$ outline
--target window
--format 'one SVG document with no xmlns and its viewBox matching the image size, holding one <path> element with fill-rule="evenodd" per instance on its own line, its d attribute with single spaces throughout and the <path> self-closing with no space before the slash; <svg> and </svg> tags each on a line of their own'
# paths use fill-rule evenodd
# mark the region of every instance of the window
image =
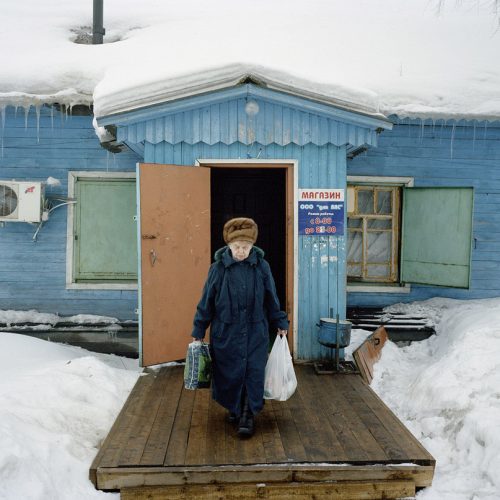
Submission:
<svg viewBox="0 0 500 500">
<path fill-rule="evenodd" d="M 469 288 L 472 256 L 472 231 L 474 191 L 472 187 L 457 186 L 413 187 L 413 179 L 400 177 L 359 177 L 349 176 L 347 194 L 347 270 L 348 284 L 352 286 L 352 291 L 383 291 L 377 285 L 384 285 L 384 291 L 400 291 L 403 284 L 414 283 L 429 285 L 462 288 Z"/>
<path fill-rule="evenodd" d="M 136 196 L 135 173 L 70 172 L 69 195 L 77 201 L 69 210 L 67 265 L 67 288 L 137 288 L 137 232 L 135 219 L 136 211 Z"/>
<path fill-rule="evenodd" d="M 349 281 L 388 283 L 395 283 L 399 281 L 399 264 L 400 206 L 401 188 L 397 186 L 369 185 L 349 185 L 348 189 L 347 252 L 347 272 Z"/>
</svg>

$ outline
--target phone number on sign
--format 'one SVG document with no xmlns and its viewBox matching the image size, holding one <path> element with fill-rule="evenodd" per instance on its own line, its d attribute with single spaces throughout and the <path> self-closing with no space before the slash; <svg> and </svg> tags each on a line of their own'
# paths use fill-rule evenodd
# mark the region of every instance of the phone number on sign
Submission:
<svg viewBox="0 0 500 500">
<path fill-rule="evenodd" d="M 329 233 L 331 234 L 336 233 L 337 230 L 335 226 L 326 226 L 328 227 L 322 226 L 317 226 L 314 228 L 308 227 L 304 229 L 305 234 L 309 234 L 318 233 L 318 234 Z"/>
</svg>

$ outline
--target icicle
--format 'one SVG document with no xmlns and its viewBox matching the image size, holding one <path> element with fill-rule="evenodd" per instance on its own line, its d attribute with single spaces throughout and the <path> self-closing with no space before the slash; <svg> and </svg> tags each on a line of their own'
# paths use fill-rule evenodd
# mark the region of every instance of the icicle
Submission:
<svg viewBox="0 0 500 500">
<path fill-rule="evenodd" d="M 38 103 L 35 107 L 36 117 L 37 125 L 36 123 L 37 133 L 37 143 L 41 142 L 40 141 L 39 133 L 40 131 L 40 106 Z"/>
<path fill-rule="evenodd" d="M 0 107 L 1 119 L 1 156 L 3 159 L 4 155 L 4 132 L 5 126 L 6 110 L 6 106 L 4 105 Z"/>
<path fill-rule="evenodd" d="M 53 103 L 50 107 L 51 121 L 51 126 L 52 132 L 54 129 L 54 108 Z"/>
<path fill-rule="evenodd" d="M 454 137 L 456 128 L 456 124 L 454 123 L 453 123 L 451 136 L 450 145 L 450 158 L 453 159 L 453 155 Z"/>
<path fill-rule="evenodd" d="M 423 142 L 423 140 L 425 132 L 425 121 L 424 119 L 420 119 L 421 123 L 420 140 L 420 142 Z"/>
<path fill-rule="evenodd" d="M 442 142 L 443 135 L 444 129 L 445 121 L 443 118 L 440 131 L 440 139 L 439 141 L 441 145 Z"/>
<path fill-rule="evenodd" d="M 486 119 L 485 121 L 485 125 L 484 132 L 483 140 L 486 140 L 487 130 L 488 123 Z"/>
<path fill-rule="evenodd" d="M 14 108 L 14 116 L 15 120 L 17 117 L 18 107 L 17 103 Z"/>
<path fill-rule="evenodd" d="M 475 151 L 476 132 L 477 121 L 478 120 L 474 120 L 473 123 L 473 135 L 472 146 L 472 150 Z"/>
<path fill-rule="evenodd" d="M 25 130 L 27 130 L 28 126 L 28 117 L 31 106 L 30 104 L 26 104 L 28 105 L 24 108 L 25 112 Z"/>
</svg>

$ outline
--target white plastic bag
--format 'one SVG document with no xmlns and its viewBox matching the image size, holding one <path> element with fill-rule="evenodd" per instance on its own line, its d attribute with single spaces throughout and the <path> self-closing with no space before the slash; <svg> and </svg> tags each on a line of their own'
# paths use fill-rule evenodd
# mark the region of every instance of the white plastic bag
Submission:
<svg viewBox="0 0 500 500">
<path fill-rule="evenodd" d="M 265 372 L 264 395 L 264 399 L 272 399 L 280 401 L 285 401 L 293 395 L 297 386 L 297 381 L 293 366 L 292 358 L 289 349 L 287 340 L 285 336 L 282 337 L 278 335 L 275 340 L 266 365 Z"/>
</svg>

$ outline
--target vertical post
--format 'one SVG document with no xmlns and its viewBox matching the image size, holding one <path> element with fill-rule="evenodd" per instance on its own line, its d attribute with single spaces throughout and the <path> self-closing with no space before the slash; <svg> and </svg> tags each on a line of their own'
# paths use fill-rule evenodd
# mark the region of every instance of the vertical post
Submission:
<svg viewBox="0 0 500 500">
<path fill-rule="evenodd" d="M 93 29 L 92 44 L 103 44 L 103 37 L 105 34 L 105 30 L 103 26 L 103 0 L 93 0 Z"/>
</svg>

